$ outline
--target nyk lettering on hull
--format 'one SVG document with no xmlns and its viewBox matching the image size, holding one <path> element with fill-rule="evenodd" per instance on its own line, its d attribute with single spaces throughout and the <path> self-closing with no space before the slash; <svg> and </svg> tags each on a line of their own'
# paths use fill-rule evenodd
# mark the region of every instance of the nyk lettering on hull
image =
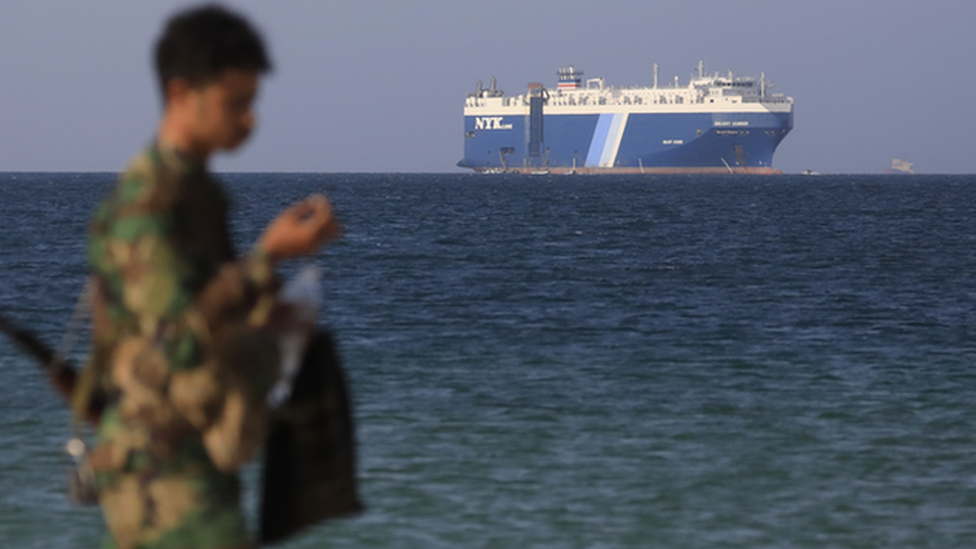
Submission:
<svg viewBox="0 0 976 549">
<path fill-rule="evenodd" d="M 502 124 L 503 117 L 475 117 L 475 130 L 510 130 L 514 126 L 510 123 L 506 124 Z"/>
</svg>

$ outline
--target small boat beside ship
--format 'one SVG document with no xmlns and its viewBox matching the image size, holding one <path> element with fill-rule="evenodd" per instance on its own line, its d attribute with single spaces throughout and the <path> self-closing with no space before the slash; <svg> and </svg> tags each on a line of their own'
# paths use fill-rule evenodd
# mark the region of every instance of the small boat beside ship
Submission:
<svg viewBox="0 0 976 549">
<path fill-rule="evenodd" d="M 891 167 L 884 172 L 887 175 L 909 175 L 914 174 L 913 163 L 903 159 L 897 158 L 893 158 Z"/>
</svg>

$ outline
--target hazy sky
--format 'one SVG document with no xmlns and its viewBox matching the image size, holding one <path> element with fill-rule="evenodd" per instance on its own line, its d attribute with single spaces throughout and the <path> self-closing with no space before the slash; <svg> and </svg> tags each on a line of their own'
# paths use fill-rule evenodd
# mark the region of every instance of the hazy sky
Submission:
<svg viewBox="0 0 976 549">
<path fill-rule="evenodd" d="M 258 105 L 259 130 L 240 152 L 217 160 L 217 169 L 237 171 L 391 172 L 452 172 L 463 153 L 462 107 L 466 94 L 496 75 L 500 89 L 516 95 L 534 80 L 555 86 L 557 67 L 573 64 L 589 77 L 604 76 L 613 85 L 650 85 L 653 63 L 659 63 L 662 82 L 678 75 L 685 84 L 701 58 L 708 69 L 758 77 L 761 71 L 795 102 L 795 127 L 774 156 L 774 166 L 793 173 L 810 168 L 825 173 L 881 173 L 897 155 L 909 159 L 919 173 L 976 173 L 976 3 L 972 0 L 560 0 L 482 1 L 444 0 L 328 1 L 300 0 L 241 0 L 224 2 L 250 16 L 267 37 L 277 70 L 266 80 Z M 2 0 L 0 14 L 0 171 L 115 171 L 151 137 L 159 112 L 159 100 L 150 66 L 151 47 L 166 17 L 189 2 L 113 0 Z"/>
</svg>

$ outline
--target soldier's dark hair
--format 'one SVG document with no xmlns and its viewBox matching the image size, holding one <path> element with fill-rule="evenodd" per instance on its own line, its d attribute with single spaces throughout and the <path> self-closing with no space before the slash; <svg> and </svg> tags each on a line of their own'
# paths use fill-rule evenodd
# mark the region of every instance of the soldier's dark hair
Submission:
<svg viewBox="0 0 976 549">
<path fill-rule="evenodd" d="M 162 35 L 156 44 L 155 59 L 157 74 L 165 102 L 167 83 L 176 78 L 184 78 L 193 86 L 203 86 L 218 78 L 223 71 L 230 69 L 255 70 L 262 73 L 271 70 L 271 63 L 261 36 L 245 18 L 216 4 L 209 4 L 177 13 L 168 22 Z"/>
</svg>

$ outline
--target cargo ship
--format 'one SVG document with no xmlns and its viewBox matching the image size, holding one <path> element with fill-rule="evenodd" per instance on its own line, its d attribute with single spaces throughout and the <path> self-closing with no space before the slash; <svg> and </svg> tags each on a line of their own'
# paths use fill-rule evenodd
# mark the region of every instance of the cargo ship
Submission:
<svg viewBox="0 0 976 549">
<path fill-rule="evenodd" d="M 611 173 L 719 173 L 778 174 L 772 163 L 775 150 L 793 127 L 793 98 L 770 92 L 773 86 L 763 74 L 758 78 L 706 72 L 701 62 L 696 73 L 685 86 L 677 78 L 665 85 L 658 84 L 658 67 L 655 63 L 653 86 L 629 87 L 608 86 L 603 78 L 583 79 L 583 73 L 572 66 L 559 69 L 557 86 L 549 89 L 540 83 L 530 83 L 525 93 L 510 97 L 497 88 L 494 76 L 487 90 L 479 80 L 476 91 L 468 95 L 464 107 L 464 157 L 457 165 L 483 173 L 573 173 L 588 174 Z"/>
</svg>

